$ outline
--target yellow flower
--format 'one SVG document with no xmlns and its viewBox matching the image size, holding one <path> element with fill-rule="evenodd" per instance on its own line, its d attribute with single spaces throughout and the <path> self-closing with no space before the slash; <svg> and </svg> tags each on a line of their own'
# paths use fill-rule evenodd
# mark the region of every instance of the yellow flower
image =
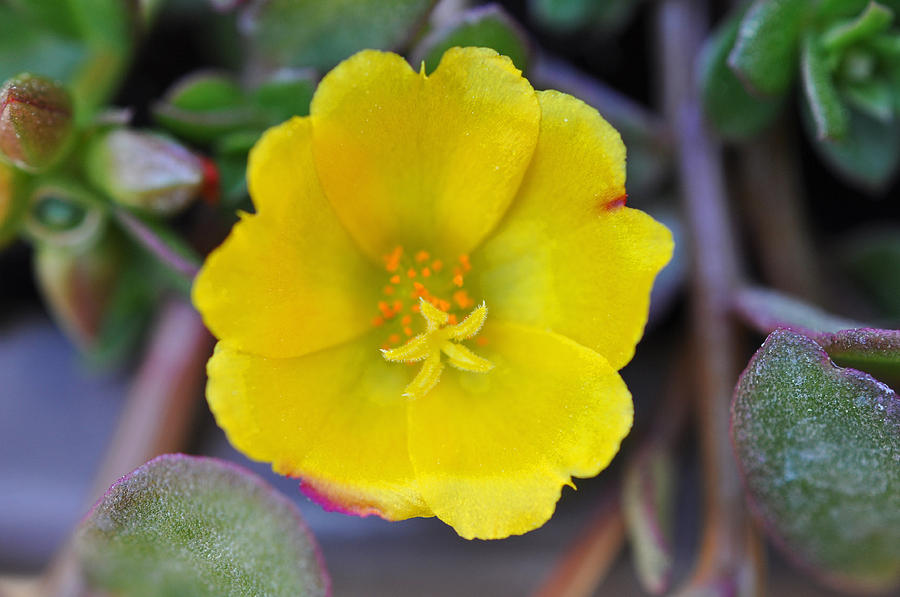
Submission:
<svg viewBox="0 0 900 597">
<path fill-rule="evenodd" d="M 271 462 L 276 473 L 301 477 L 304 491 L 330 509 L 397 520 L 434 514 L 466 538 L 499 538 L 530 531 L 547 521 L 571 476 L 592 477 L 608 465 L 632 423 L 632 399 L 617 371 L 630 360 L 645 323 L 653 278 L 671 257 L 670 232 L 644 213 L 624 206 L 625 150 L 618 133 L 590 106 L 556 91 L 536 92 L 507 58 L 483 48 L 449 49 L 434 74 L 417 73 L 396 54 L 364 50 L 339 65 L 320 82 L 307 118 L 295 118 L 266 132 L 250 154 L 247 179 L 257 214 L 243 216 L 223 245 L 210 255 L 194 286 L 194 301 L 220 342 L 209 364 L 208 401 L 217 421 L 237 448 L 253 459 Z"/>
</svg>

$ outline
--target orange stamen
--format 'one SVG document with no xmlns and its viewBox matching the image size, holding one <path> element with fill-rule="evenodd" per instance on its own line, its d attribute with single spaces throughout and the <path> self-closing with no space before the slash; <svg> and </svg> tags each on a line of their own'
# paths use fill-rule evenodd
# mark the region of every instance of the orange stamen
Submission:
<svg viewBox="0 0 900 597">
<path fill-rule="evenodd" d="M 413 334 L 413 332 L 411 328 L 407 326 L 408 327 L 404 327 L 404 330 L 403 330 L 406 336 L 412 336 Z"/>
<path fill-rule="evenodd" d="M 387 256 L 385 258 L 385 266 L 387 271 L 391 272 L 395 271 L 399 266 L 399 262 L 402 256 L 403 251 L 402 247 L 398 246 Z"/>
<path fill-rule="evenodd" d="M 424 267 L 421 272 L 423 277 L 430 277 L 431 275 L 431 271 L 428 267 Z"/>
<path fill-rule="evenodd" d="M 395 313 L 402 311 L 403 304 L 400 300 L 396 300 L 393 304 L 393 309 Z"/>
<path fill-rule="evenodd" d="M 415 257 L 416 262 L 421 263 L 427 261 L 430 257 L 429 253 L 423 250 L 417 253 Z"/>
<path fill-rule="evenodd" d="M 488 344 L 488 340 L 487 338 L 482 336 L 479 336 L 475 338 L 475 340 L 476 344 L 480 346 L 484 346 Z"/>
<path fill-rule="evenodd" d="M 401 324 L 405 326 L 409 326 L 411 323 L 412 319 L 410 315 L 405 315 L 401 320 Z"/>
<path fill-rule="evenodd" d="M 455 325 L 459 322 L 458 321 L 456 314 L 450 314 L 448 319 L 448 323 L 451 325 Z"/>
<path fill-rule="evenodd" d="M 400 339 L 400 337 L 398 334 L 394 333 L 394 334 L 389 335 L 388 342 L 393 345 L 399 343 Z"/>
<path fill-rule="evenodd" d="M 389 285 L 384 287 L 383 292 L 383 293 L 387 295 L 392 295 L 396 289 L 392 286 Z"/>
<path fill-rule="evenodd" d="M 463 277 L 461 273 L 457 273 L 453 278 L 453 282 L 456 286 L 461 287 L 463 286 Z"/>
<path fill-rule="evenodd" d="M 372 325 L 376 326 L 380 326 L 384 324 L 384 318 L 380 316 L 375 316 L 372 320 Z"/>
<path fill-rule="evenodd" d="M 434 260 L 431 265 L 431 269 L 432 268 L 434 272 L 439 272 L 441 271 L 443 267 L 443 263 L 442 261 L 438 259 L 439 260 Z"/>
<path fill-rule="evenodd" d="M 407 276 L 410 278 L 415 278 L 417 274 L 416 270 L 413 268 L 409 268 L 409 270 L 407 272 Z"/>
<path fill-rule="evenodd" d="M 465 289 L 454 292 L 453 297 L 454 301 L 459 305 L 459 307 L 464 309 L 475 304 L 468 295 Z"/>
<path fill-rule="evenodd" d="M 400 276 L 396 274 L 390 278 L 390 283 L 395 284 L 399 284 L 400 280 Z"/>
</svg>

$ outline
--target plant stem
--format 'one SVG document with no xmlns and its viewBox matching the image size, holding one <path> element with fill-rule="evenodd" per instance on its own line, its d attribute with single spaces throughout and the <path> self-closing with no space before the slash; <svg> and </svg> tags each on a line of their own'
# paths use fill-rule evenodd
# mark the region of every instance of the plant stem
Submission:
<svg viewBox="0 0 900 597">
<path fill-rule="evenodd" d="M 586 597 L 594 593 L 596 587 L 600 585 L 622 548 L 625 536 L 624 516 L 621 507 L 619 483 L 615 483 L 611 490 L 607 492 L 592 521 L 563 556 L 542 586 L 535 592 L 533 597 Z"/>
<path fill-rule="evenodd" d="M 91 488 L 89 506 L 102 495 L 113 481 L 157 455 L 181 450 L 190 436 L 190 427 L 205 377 L 205 364 L 211 353 L 213 341 L 195 310 L 188 303 L 172 301 L 163 306 L 145 355 L 129 392 L 115 432 Z M 59 597 L 75 597 L 83 594 L 83 587 L 71 537 L 58 554 L 45 574 L 41 595 Z"/>
<path fill-rule="evenodd" d="M 124 230 L 137 242 L 175 272 L 183 276 L 189 284 L 199 271 L 199 259 L 187 257 L 174 249 L 171 242 L 167 242 L 160 234 L 145 222 L 125 209 L 116 207 L 112 209 L 112 213 Z"/>
<path fill-rule="evenodd" d="M 799 166 L 783 126 L 776 126 L 741 146 L 738 163 L 742 205 L 753 231 L 756 248 L 765 279 L 774 287 L 808 301 L 821 301 L 823 294 L 819 266 L 802 204 L 802 189 L 798 176 Z"/>
<path fill-rule="evenodd" d="M 682 593 L 760 595 L 762 591 L 753 549 L 747 549 L 749 528 L 740 482 L 736 470 L 729 434 L 729 405 L 740 362 L 736 329 L 730 317 L 730 301 L 739 277 L 737 249 L 730 226 L 720 150 L 704 127 L 694 77 L 694 64 L 707 30 L 705 3 L 697 0 L 666 0 L 658 8 L 659 67 L 662 80 L 664 110 L 676 133 L 679 182 L 686 220 L 692 243 L 692 325 L 696 342 L 697 420 L 705 481 L 704 504 L 705 519 L 698 562 Z"/>
</svg>

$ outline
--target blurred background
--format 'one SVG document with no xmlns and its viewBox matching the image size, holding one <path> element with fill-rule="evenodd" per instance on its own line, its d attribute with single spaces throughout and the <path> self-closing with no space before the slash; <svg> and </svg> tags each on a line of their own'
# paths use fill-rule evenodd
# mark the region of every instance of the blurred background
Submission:
<svg viewBox="0 0 900 597">
<path fill-rule="evenodd" d="M 690 402 L 696 380 L 678 355 L 690 350 L 687 296 L 690 236 L 679 199 L 675 145 L 666 115 L 659 2 L 648 0 L 534 0 L 527 2 L 335 2 L 350 7 L 339 19 L 324 9 L 294 16 L 287 1 L 123 0 L 121 14 L 99 11 L 94 26 L 72 26 L 49 15 L 54 3 L 0 0 L 0 81 L 26 71 L 63 80 L 76 96 L 75 122 L 103 122 L 92 143 L 117 126 L 165 131 L 181 148 L 165 148 L 161 164 L 185 148 L 197 159 L 197 172 L 167 172 L 198 199 L 133 220 L 117 216 L 112 242 L 121 258 L 113 276 L 95 275 L 94 261 L 65 261 L 38 239 L 53 215 L 8 238 L 0 250 L 0 574 L 9 592 L 33 590 L 35 577 L 52 566 L 76 524 L 107 485 L 157 452 L 178 451 L 215 456 L 246 465 L 296 502 L 322 547 L 336 595 L 532 595 L 581 550 L 600 551 L 594 571 L 605 579 L 592 595 L 646 595 L 637 578 L 616 505 L 626 460 L 654 428 L 654 414 L 665 399 Z M 202 396 L 202 366 L 211 343 L 185 304 L 183 283 L 172 272 L 221 242 L 237 210 L 249 208 L 242 176 L 247 150 L 260 131 L 303 109 L 318 76 L 362 46 L 396 49 L 415 62 L 431 59 L 445 44 L 492 45 L 512 56 L 537 88 L 559 88 L 590 102 L 623 132 L 629 151 L 629 204 L 648 211 L 673 229 L 679 249 L 655 288 L 650 324 L 633 362 L 622 372 L 637 404 L 636 429 L 611 467 L 597 478 L 577 481 L 578 491 L 565 490 L 552 521 L 528 535 L 494 542 L 465 541 L 437 520 L 419 519 L 393 523 L 326 512 L 299 493 L 296 481 L 275 476 L 265 465 L 250 462 L 231 448 L 209 413 Z M 896 286 L 874 282 L 893 261 L 868 246 L 898 225 L 894 162 L 863 179 L 847 175 L 853 164 L 836 167 L 809 133 L 801 96 L 788 96 L 766 128 L 764 149 L 728 144 L 723 154 L 731 197 L 731 225 L 747 275 L 856 318 L 889 322 L 898 316 Z M 676 478 L 672 587 L 689 576 L 698 551 L 703 517 L 702 482 L 696 434 L 675 430 L 669 447 Z M 820 278 L 779 274 L 778 230 L 765 206 L 788 193 Z M 766 547 L 770 595 L 835 595 Z M 95 188 L 116 189 L 115 165 L 97 161 L 88 177 Z M 711 0 L 701 11 L 709 26 L 725 21 L 739 3 Z M 229 88 L 218 95 L 192 86 L 198 72 Z M 503 27 L 492 29 L 459 32 L 460 23 L 477 23 L 486 13 Z M 900 139 L 895 132 L 874 152 L 900 156 Z M 739 341 L 748 359 L 763 336 L 746 332 Z M 139 180 L 136 203 L 157 197 L 151 182 Z M 156 252 L 146 244 L 171 232 L 178 238 Z M 172 379 L 159 379 L 173 368 L 165 357 L 180 358 Z M 257 92 L 273 81 L 286 82 L 266 96 Z M 129 436 L 142 445 L 133 454 L 126 448 Z M 81 227 L 82 215 L 59 226 Z M 176 257 L 160 267 L 160 251 Z M 165 234 L 153 235 L 157 221 L 165 225 Z"/>
</svg>

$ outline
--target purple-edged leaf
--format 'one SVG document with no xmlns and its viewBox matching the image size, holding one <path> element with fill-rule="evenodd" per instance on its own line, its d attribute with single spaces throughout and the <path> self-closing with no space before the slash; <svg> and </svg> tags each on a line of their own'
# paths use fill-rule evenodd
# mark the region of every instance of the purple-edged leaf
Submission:
<svg viewBox="0 0 900 597">
<path fill-rule="evenodd" d="M 833 315 L 817 307 L 778 291 L 757 287 L 747 287 L 738 292 L 735 298 L 735 309 L 742 319 L 761 332 L 767 334 L 778 328 L 788 327 L 809 336 L 840 331 L 846 329 L 867 327 L 866 324 Z"/>
<path fill-rule="evenodd" d="M 778 329 L 769 336 L 738 380 L 732 410 L 732 438 L 751 505 L 776 544 L 797 561 L 833 586 L 862 590 L 884 590 L 900 582 L 900 399 L 894 391 L 863 372 L 836 367 L 816 342 L 796 332 Z"/>
<path fill-rule="evenodd" d="M 262 595 L 292 597 L 329 595 L 331 585 L 314 541 L 303 522 L 296 507 L 253 474 L 231 464 L 213 459 L 167 454 L 150 461 L 115 483 L 95 506 L 78 530 L 78 550 L 86 575 L 94 586 L 124 597 L 209 597 Z"/>
<path fill-rule="evenodd" d="M 674 560 L 672 537 L 672 515 L 674 508 L 674 474 L 672 460 L 668 446 L 653 445 L 642 451 L 629 463 L 624 477 L 622 499 L 626 525 L 638 579 L 644 590 L 652 595 L 661 595 L 670 590 Z"/>
<path fill-rule="evenodd" d="M 738 293 L 735 300 L 735 309 L 742 318 L 759 331 L 767 334 L 779 328 L 786 328 L 812 338 L 840 365 L 858 368 L 891 383 L 900 379 L 900 330 L 878 329 L 862 323 L 832 315 L 814 306 L 776 291 L 758 288 L 745 288 Z"/>
</svg>

